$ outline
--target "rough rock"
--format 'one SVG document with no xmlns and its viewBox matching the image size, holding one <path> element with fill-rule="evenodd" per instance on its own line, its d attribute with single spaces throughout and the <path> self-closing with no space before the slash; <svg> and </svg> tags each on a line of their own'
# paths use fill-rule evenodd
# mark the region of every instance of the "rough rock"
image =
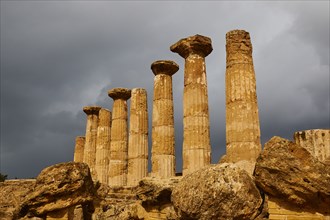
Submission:
<svg viewBox="0 0 330 220">
<path fill-rule="evenodd" d="M 259 214 L 262 207 L 263 200 L 257 188 L 254 184 L 253 180 L 246 171 L 239 168 L 233 164 L 224 163 L 205 168 L 183 177 L 181 181 L 174 187 L 172 194 L 172 200 L 174 207 L 178 209 L 178 212 L 182 219 L 209 219 L 255 219 Z"/>
<path fill-rule="evenodd" d="M 256 183 L 264 192 L 289 204 L 298 206 L 310 211 L 326 214 L 330 214 L 330 165 L 323 163 L 313 156 L 304 148 L 288 140 L 278 137 L 274 137 L 264 145 L 266 146 L 257 160 L 255 172 L 255 179 Z"/>
<path fill-rule="evenodd" d="M 111 208 L 100 214 L 94 219 L 98 220 L 108 219 L 117 220 L 134 220 L 147 219 L 145 218 L 147 215 L 145 209 L 142 207 L 140 203 L 136 202 L 135 203 L 127 204 L 126 205 L 122 204 L 117 204 L 112 206 Z"/>
<path fill-rule="evenodd" d="M 171 202 L 171 196 L 173 187 L 177 184 L 181 178 L 182 177 L 175 177 L 167 179 L 161 179 L 150 177 L 146 177 L 139 182 L 139 186 L 136 189 L 136 194 L 138 199 L 142 201 L 142 206 L 146 208 L 150 207 L 151 206 L 161 206 L 165 204 L 170 204 Z"/>
<path fill-rule="evenodd" d="M 0 219 L 4 220 L 5 219 L 13 219 L 14 214 L 28 193 L 33 190 L 36 180 L 34 179 L 27 179 L 25 180 L 22 179 L 18 180 L 6 180 L 5 182 L 1 182 L 0 185 Z"/>
<path fill-rule="evenodd" d="M 67 163 L 61 163 L 46 168 L 41 172 L 37 178 L 35 186 L 33 191 L 27 195 L 25 202 L 21 206 L 19 212 L 19 216 L 25 216 L 28 212 L 30 216 L 42 216 L 50 212 L 81 204 L 92 206 L 93 197 L 94 197 L 96 189 L 94 187 L 89 168 L 86 163 L 69 162 Z"/>
</svg>

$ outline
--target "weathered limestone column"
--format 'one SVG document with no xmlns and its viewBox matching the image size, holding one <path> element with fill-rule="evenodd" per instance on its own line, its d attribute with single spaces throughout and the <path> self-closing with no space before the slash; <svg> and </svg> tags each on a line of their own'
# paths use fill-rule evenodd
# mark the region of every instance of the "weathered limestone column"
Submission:
<svg viewBox="0 0 330 220">
<path fill-rule="evenodd" d="M 147 91 L 142 88 L 135 88 L 131 90 L 130 113 L 129 137 L 128 152 L 128 163 L 127 186 L 133 186 L 138 185 L 139 181 L 148 174 L 148 120 L 147 97 Z"/>
<path fill-rule="evenodd" d="M 76 137 L 75 141 L 74 158 L 74 162 L 83 162 L 84 157 L 84 153 L 85 137 L 83 136 L 80 136 Z"/>
<path fill-rule="evenodd" d="M 108 182 L 108 172 L 109 168 L 110 152 L 110 139 L 111 117 L 111 112 L 107 109 L 103 108 L 99 111 L 98 124 L 97 132 L 96 151 L 96 167 L 97 179 L 102 183 L 107 184 Z"/>
<path fill-rule="evenodd" d="M 212 51 L 211 39 L 207 37 L 199 35 L 195 35 L 184 39 L 182 39 L 170 47 L 171 51 L 177 53 L 185 59 L 184 82 L 183 109 L 183 128 L 184 132 L 183 143 L 183 176 L 210 164 L 211 156 L 209 119 L 208 98 L 206 72 L 205 59 Z"/>
<path fill-rule="evenodd" d="M 108 91 L 108 95 L 114 100 L 112 114 L 111 138 L 110 149 L 110 156 L 109 177 L 108 184 L 111 186 L 125 186 L 127 183 L 127 171 L 128 149 L 128 142 L 127 107 L 127 101 L 131 96 L 131 90 L 124 88 L 115 88 Z"/>
<path fill-rule="evenodd" d="M 243 30 L 234 30 L 226 33 L 226 50 L 227 54 L 226 59 L 226 157 L 229 162 L 248 161 L 251 166 L 244 165 L 249 173 L 253 172 L 256 159 L 260 153 L 261 149 L 260 136 L 260 130 L 256 88 L 256 81 L 252 56 L 252 46 L 249 33 Z"/>
<path fill-rule="evenodd" d="M 314 129 L 310 130 L 300 131 L 294 133 L 294 141 L 299 145 L 307 149 L 310 153 L 321 161 L 324 161 L 329 160 L 330 162 L 330 129 Z"/>
<path fill-rule="evenodd" d="M 102 107 L 96 106 L 87 106 L 83 108 L 83 110 L 87 115 L 86 133 L 85 137 L 84 156 L 83 162 L 87 163 L 90 169 L 93 180 L 96 180 L 97 178 L 95 170 L 96 146 L 97 129 L 98 123 L 98 114 L 101 108 Z"/>
<path fill-rule="evenodd" d="M 172 75 L 176 73 L 179 69 L 179 67 L 175 62 L 167 60 L 160 60 L 152 63 L 151 68 L 155 76 L 154 79 L 154 93 L 153 102 L 152 125 L 152 155 L 151 159 L 152 163 L 152 171 L 151 175 L 160 178 L 167 178 L 175 176 L 175 145 L 174 122 L 173 91 L 172 93 Z"/>
</svg>

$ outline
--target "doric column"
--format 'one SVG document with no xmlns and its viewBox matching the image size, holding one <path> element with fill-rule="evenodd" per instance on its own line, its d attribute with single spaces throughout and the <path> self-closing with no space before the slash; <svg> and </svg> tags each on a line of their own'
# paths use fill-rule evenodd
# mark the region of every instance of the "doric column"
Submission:
<svg viewBox="0 0 330 220">
<path fill-rule="evenodd" d="M 321 161 L 326 161 L 327 159 L 330 163 L 330 129 L 315 129 L 311 130 L 308 130 L 295 132 L 294 135 L 294 139 L 297 144 L 307 149 L 313 156 L 317 158 Z"/>
<path fill-rule="evenodd" d="M 108 95 L 114 100 L 112 114 L 111 138 L 110 149 L 110 156 L 109 177 L 108 184 L 111 186 L 125 186 L 127 183 L 127 170 L 128 148 L 128 142 L 127 107 L 127 101 L 131 96 L 131 90 L 124 88 L 115 88 L 108 91 Z"/>
<path fill-rule="evenodd" d="M 152 124 L 152 155 L 151 159 L 152 163 L 152 171 L 151 175 L 160 178 L 167 178 L 175 176 L 175 146 L 174 123 L 173 93 L 172 90 L 172 75 L 178 71 L 179 67 L 175 62 L 167 60 L 159 60 L 152 63 L 151 68 L 155 76 L 154 79 L 154 94 L 153 101 Z"/>
<path fill-rule="evenodd" d="M 131 90 L 130 113 L 129 137 L 128 152 L 128 163 L 127 186 L 133 186 L 138 185 L 139 181 L 148 174 L 148 120 L 147 97 L 147 93 L 145 89 L 141 88 L 135 88 Z"/>
<path fill-rule="evenodd" d="M 246 169 L 253 172 L 255 162 L 261 150 L 260 135 L 260 130 L 257 99 L 256 88 L 256 81 L 252 56 L 252 46 L 249 33 L 243 30 L 233 30 L 226 34 L 226 109 L 226 157 L 229 162 L 248 161 L 252 162 L 251 167 Z"/>
<path fill-rule="evenodd" d="M 96 167 L 97 179 L 102 183 L 107 184 L 108 182 L 109 158 L 110 160 L 110 139 L 111 117 L 111 112 L 107 109 L 103 108 L 99 111 L 98 124 L 97 132 L 96 151 Z"/>
<path fill-rule="evenodd" d="M 74 158 L 74 162 L 83 162 L 84 157 L 84 153 L 85 137 L 83 136 L 80 136 L 76 137 L 75 141 Z"/>
<path fill-rule="evenodd" d="M 171 51 L 177 53 L 185 59 L 184 82 L 183 109 L 183 117 L 184 115 L 183 124 L 184 135 L 183 142 L 183 175 L 190 173 L 203 167 L 210 164 L 211 156 L 209 119 L 208 98 L 206 74 L 205 57 L 212 52 L 211 39 L 200 35 L 197 35 L 182 39 L 170 47 Z"/>
<path fill-rule="evenodd" d="M 97 106 L 87 106 L 83 108 L 83 110 L 87 115 L 86 133 L 85 137 L 84 156 L 83 162 L 85 162 L 89 166 L 93 180 L 96 180 L 97 178 L 95 170 L 96 148 L 97 127 L 98 125 L 98 114 L 101 107 Z"/>
</svg>

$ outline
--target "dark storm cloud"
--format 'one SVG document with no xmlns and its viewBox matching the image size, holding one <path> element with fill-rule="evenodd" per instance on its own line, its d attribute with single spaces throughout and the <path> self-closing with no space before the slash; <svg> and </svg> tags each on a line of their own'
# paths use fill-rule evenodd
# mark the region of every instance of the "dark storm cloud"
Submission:
<svg viewBox="0 0 330 220">
<path fill-rule="evenodd" d="M 142 87 L 148 91 L 149 125 L 151 120 L 153 85 L 153 75 L 150 69 L 151 62 L 160 59 L 169 59 L 179 63 L 180 69 L 173 77 L 177 162 L 179 171 L 181 167 L 183 78 L 184 60 L 178 55 L 170 52 L 169 47 L 178 40 L 196 33 L 211 37 L 214 50 L 206 59 L 210 110 L 212 161 L 216 163 L 225 151 L 225 32 L 234 29 L 244 29 L 250 32 L 254 51 L 253 55 L 257 80 L 257 87 L 263 143 L 276 134 L 290 139 L 294 131 L 313 128 L 325 128 L 329 126 L 329 2 L 308 3 L 304 2 L 254 2 L 142 2 L 72 1 L 68 2 L 14 1 L 1 1 L 1 167 L 1 171 L 12 177 L 35 177 L 42 168 L 55 163 L 72 160 L 75 136 L 84 135 L 85 131 L 86 116 L 81 110 L 84 105 L 98 104 L 111 110 L 113 101 L 107 96 L 107 90 L 114 87 Z"/>
</svg>

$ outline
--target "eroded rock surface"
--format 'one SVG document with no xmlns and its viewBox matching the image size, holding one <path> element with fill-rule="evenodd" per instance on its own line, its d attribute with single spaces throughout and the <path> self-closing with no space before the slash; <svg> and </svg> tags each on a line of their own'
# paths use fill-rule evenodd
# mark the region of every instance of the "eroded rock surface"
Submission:
<svg viewBox="0 0 330 220">
<path fill-rule="evenodd" d="M 265 144 L 265 147 L 258 159 L 256 165 L 255 174 L 256 184 L 265 192 L 275 198 L 278 198 L 290 204 L 298 206 L 310 211 L 326 214 L 330 214 L 330 165 L 322 162 L 313 156 L 304 148 L 288 140 L 278 137 L 273 137 L 270 141 Z"/>
<path fill-rule="evenodd" d="M 0 219 L 13 219 L 13 217 L 21 202 L 23 201 L 27 194 L 33 190 L 35 182 L 35 179 L 28 179 L 24 180 L 20 179 L 22 180 L 9 180 L 0 183 Z"/>
<path fill-rule="evenodd" d="M 42 216 L 50 212 L 67 208 L 80 204 L 88 204 L 92 203 L 95 194 L 95 190 L 88 165 L 84 163 L 69 162 L 67 163 L 61 163 L 46 168 L 41 172 L 37 178 L 35 186 L 32 192 L 28 194 L 25 201 L 21 206 L 19 214 L 21 216 L 25 216 L 28 212 L 32 216 Z"/>
<path fill-rule="evenodd" d="M 202 169 L 186 176 L 174 187 L 172 194 L 172 200 L 173 204 L 178 210 L 181 219 L 250 219 L 254 219 L 259 215 L 263 200 L 257 188 L 254 184 L 253 180 L 245 170 L 243 170 L 232 164 L 226 163 L 221 164 Z"/>
</svg>

